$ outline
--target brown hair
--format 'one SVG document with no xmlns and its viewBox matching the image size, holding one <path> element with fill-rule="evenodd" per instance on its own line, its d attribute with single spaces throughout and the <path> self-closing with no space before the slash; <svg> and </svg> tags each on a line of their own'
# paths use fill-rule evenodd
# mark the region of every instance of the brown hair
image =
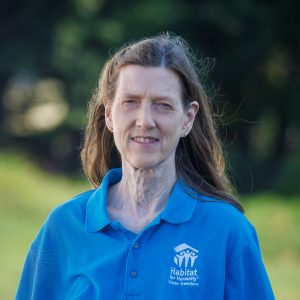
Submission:
<svg viewBox="0 0 300 300">
<path fill-rule="evenodd" d="M 89 104 L 89 119 L 85 134 L 84 144 L 81 153 L 82 164 L 85 173 L 94 186 L 100 185 L 103 177 L 109 169 L 118 165 L 114 162 L 118 156 L 112 133 L 107 129 L 105 121 L 105 104 L 114 99 L 117 79 L 121 68 L 127 65 L 133 65 L 163 67 L 170 69 L 177 73 L 181 80 L 182 99 L 185 108 L 191 101 L 198 101 L 200 109 L 195 118 L 192 130 L 187 137 L 180 139 L 175 155 L 177 176 L 182 179 L 196 191 L 202 194 L 226 201 L 236 206 L 239 210 L 244 211 L 241 205 L 233 196 L 231 186 L 225 171 L 225 163 L 220 142 L 216 133 L 216 128 L 207 96 L 199 80 L 201 73 L 197 70 L 195 60 L 187 44 L 182 38 L 168 34 L 162 34 L 152 38 L 147 38 L 122 48 L 109 59 L 104 67 L 99 80 L 99 84 Z M 206 67 L 200 64 L 203 69 Z"/>
</svg>

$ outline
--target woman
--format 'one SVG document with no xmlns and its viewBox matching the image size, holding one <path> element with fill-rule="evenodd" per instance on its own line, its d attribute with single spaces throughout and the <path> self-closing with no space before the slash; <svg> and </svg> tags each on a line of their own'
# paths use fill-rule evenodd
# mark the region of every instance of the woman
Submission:
<svg viewBox="0 0 300 300">
<path fill-rule="evenodd" d="M 97 189 L 83 193 L 55 209 L 49 216 L 32 245 L 25 264 L 16 299 L 199 299 L 212 300 L 275 299 L 262 261 L 255 230 L 242 213 L 242 207 L 230 193 L 229 183 L 224 172 L 224 160 L 206 95 L 200 83 L 187 46 L 181 38 L 162 35 L 126 46 L 117 52 L 107 63 L 101 75 L 98 88 L 90 104 L 89 118 L 82 155 L 82 162 L 86 174 Z M 118 164 L 119 155 L 121 169 L 111 169 Z"/>
</svg>

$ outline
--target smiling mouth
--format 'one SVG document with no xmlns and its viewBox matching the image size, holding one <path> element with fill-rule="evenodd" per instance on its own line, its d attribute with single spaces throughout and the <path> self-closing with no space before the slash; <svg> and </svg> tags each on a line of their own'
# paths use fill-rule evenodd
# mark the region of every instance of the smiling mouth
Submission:
<svg viewBox="0 0 300 300">
<path fill-rule="evenodd" d="M 132 140 L 138 143 L 144 144 L 148 144 L 157 142 L 158 140 L 157 138 L 149 137 L 133 137 Z"/>
</svg>

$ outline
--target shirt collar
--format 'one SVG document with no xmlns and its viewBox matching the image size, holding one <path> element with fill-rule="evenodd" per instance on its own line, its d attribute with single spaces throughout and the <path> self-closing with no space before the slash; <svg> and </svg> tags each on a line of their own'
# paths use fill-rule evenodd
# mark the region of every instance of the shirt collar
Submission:
<svg viewBox="0 0 300 300">
<path fill-rule="evenodd" d="M 191 218 L 197 203 L 197 194 L 194 190 L 187 186 L 183 180 L 179 179 L 174 186 L 172 190 L 166 205 L 164 209 L 161 214 L 161 218 L 170 223 L 177 224 L 188 221 Z"/>
<path fill-rule="evenodd" d="M 112 169 L 104 177 L 101 184 L 94 192 L 89 199 L 87 204 L 85 226 L 87 232 L 96 232 L 102 229 L 108 224 L 113 223 L 107 212 L 107 191 L 109 186 L 116 183 L 121 180 L 122 174 L 122 169 Z M 196 195 L 195 191 L 188 187 L 183 180 L 178 180 L 172 190 L 166 205 L 160 216 L 160 218 L 168 222 L 175 224 L 181 223 L 187 221 L 191 218 L 196 205 Z"/>
<path fill-rule="evenodd" d="M 122 174 L 121 169 L 112 169 L 107 173 L 103 179 L 101 184 L 94 192 L 91 196 L 87 203 L 86 215 L 85 224 L 86 231 L 91 232 L 96 232 L 100 230 L 112 222 L 112 221 L 107 212 L 107 191 L 109 186 L 116 183 L 121 180 Z"/>
</svg>

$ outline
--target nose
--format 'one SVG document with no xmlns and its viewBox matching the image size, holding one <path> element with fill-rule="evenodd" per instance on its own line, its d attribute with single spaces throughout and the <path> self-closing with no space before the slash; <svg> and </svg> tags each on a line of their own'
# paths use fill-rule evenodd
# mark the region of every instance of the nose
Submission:
<svg viewBox="0 0 300 300">
<path fill-rule="evenodd" d="M 151 104 L 150 103 L 146 103 L 148 104 L 141 105 L 138 111 L 138 113 L 136 121 L 136 125 L 141 128 L 144 129 L 150 129 L 154 127 L 155 127 L 155 122 L 153 117 L 153 113 L 151 108 Z"/>
</svg>

